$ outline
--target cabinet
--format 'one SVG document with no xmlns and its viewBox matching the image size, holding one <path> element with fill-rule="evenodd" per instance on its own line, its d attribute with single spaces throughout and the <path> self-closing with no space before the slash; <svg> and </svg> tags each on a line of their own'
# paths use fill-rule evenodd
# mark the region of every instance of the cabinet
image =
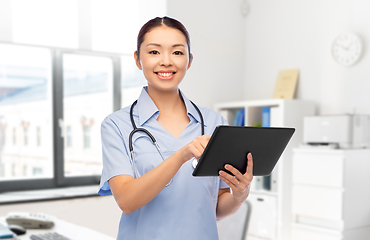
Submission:
<svg viewBox="0 0 370 240">
<path fill-rule="evenodd" d="M 370 175 L 370 149 L 352 149 L 348 150 L 334 149 L 328 149 L 302 148 L 293 150 L 293 182 L 292 205 L 293 218 L 292 231 L 292 240 L 320 239 L 331 240 L 362 240 L 369 239 L 370 233 L 370 193 L 369 189 Z"/>
<path fill-rule="evenodd" d="M 225 117 L 229 124 L 232 124 L 238 110 L 244 109 L 245 126 L 254 126 L 262 121 L 262 110 L 266 107 L 270 107 L 270 127 L 294 127 L 296 130 L 292 138 L 284 152 L 280 158 L 269 179 L 269 191 L 260 187 L 262 180 L 267 180 L 259 177 L 254 177 L 249 198 L 251 205 L 251 213 L 247 236 L 246 240 L 289 240 L 291 235 L 290 230 L 292 218 L 291 208 L 292 164 L 292 149 L 296 147 L 302 142 L 303 120 L 303 116 L 310 116 L 314 115 L 314 104 L 311 102 L 298 100 L 276 99 L 266 99 L 268 100 L 245 101 L 215 104 L 215 110 Z"/>
</svg>

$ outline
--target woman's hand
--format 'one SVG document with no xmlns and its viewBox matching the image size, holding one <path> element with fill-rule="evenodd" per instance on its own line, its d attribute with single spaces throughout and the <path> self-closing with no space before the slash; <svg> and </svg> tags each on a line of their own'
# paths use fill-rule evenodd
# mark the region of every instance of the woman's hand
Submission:
<svg viewBox="0 0 370 240">
<path fill-rule="evenodd" d="M 193 140 L 193 141 L 186 145 L 184 147 L 177 151 L 177 153 L 183 162 L 184 163 L 194 157 L 198 159 L 200 158 L 204 151 L 204 150 L 208 143 L 210 139 L 211 135 L 201 135 L 203 136 L 199 136 Z"/>
<path fill-rule="evenodd" d="M 226 172 L 221 170 L 219 174 L 220 179 L 224 181 L 232 190 L 232 193 L 235 198 L 238 202 L 242 202 L 245 201 L 249 194 L 250 186 L 250 184 L 253 178 L 253 161 L 252 154 L 248 152 L 247 159 L 248 159 L 246 172 L 244 175 L 240 173 L 237 169 L 230 165 L 229 164 L 225 165 L 225 168 L 229 171 L 235 175 L 233 176 L 231 175 Z"/>
</svg>

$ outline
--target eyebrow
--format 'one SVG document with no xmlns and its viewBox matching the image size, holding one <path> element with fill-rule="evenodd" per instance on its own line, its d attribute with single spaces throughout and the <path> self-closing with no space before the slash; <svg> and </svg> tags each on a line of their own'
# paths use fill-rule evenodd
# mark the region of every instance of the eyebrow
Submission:
<svg viewBox="0 0 370 240">
<path fill-rule="evenodd" d="M 156 43 L 151 43 L 147 44 L 147 47 L 151 45 L 159 47 L 161 47 L 161 45 Z M 185 45 L 183 44 L 175 44 L 171 47 L 185 47 Z"/>
</svg>

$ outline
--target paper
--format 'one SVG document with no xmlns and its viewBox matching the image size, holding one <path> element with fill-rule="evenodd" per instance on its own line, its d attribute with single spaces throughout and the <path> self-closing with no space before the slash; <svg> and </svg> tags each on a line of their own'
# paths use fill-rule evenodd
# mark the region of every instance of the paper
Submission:
<svg viewBox="0 0 370 240">
<path fill-rule="evenodd" d="M 293 70 L 288 70 L 280 71 L 278 77 L 277 81 L 273 98 L 292 99 L 293 99 L 295 94 L 298 77 L 299 70 L 297 69 L 291 69 Z"/>
</svg>

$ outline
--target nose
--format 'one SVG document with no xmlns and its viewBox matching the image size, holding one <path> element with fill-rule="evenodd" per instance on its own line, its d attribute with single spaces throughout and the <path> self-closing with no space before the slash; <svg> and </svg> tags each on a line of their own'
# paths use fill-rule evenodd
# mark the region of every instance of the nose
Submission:
<svg viewBox="0 0 370 240">
<path fill-rule="evenodd" d="M 162 56 L 160 64 L 162 66 L 168 67 L 173 65 L 172 58 L 171 59 L 171 54 L 162 54 Z"/>
</svg>

